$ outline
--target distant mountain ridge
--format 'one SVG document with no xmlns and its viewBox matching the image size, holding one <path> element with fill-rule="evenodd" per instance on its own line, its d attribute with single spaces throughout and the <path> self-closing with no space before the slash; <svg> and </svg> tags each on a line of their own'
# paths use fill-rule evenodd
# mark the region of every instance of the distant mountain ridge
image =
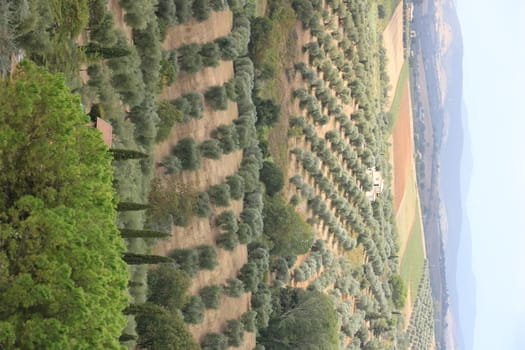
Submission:
<svg viewBox="0 0 525 350">
<path fill-rule="evenodd" d="M 444 18 L 452 30 L 453 36 L 447 51 L 443 53 L 443 63 L 447 78 L 447 93 L 444 101 L 445 127 L 444 134 L 448 136 L 443 141 L 441 153 L 441 191 L 446 208 L 448 225 L 448 231 L 446 235 L 446 250 L 447 282 L 453 319 L 454 349 L 472 349 L 473 341 L 475 306 L 475 280 L 472 268 L 472 246 L 469 221 L 464 206 L 467 197 L 472 167 L 472 155 L 470 145 L 470 136 L 466 116 L 466 109 L 463 103 L 462 95 L 463 57 L 463 47 L 460 24 L 457 15 L 454 0 L 444 0 L 443 4 Z"/>
</svg>

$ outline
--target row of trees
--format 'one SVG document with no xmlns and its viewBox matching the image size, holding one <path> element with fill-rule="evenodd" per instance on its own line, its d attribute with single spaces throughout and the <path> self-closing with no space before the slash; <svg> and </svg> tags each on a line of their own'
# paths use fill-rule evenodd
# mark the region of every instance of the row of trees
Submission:
<svg viewBox="0 0 525 350">
<path fill-rule="evenodd" d="M 326 133 L 326 140 L 319 138 L 316 128 L 302 119 L 290 125 L 294 135 L 305 135 L 308 142 L 305 146 L 310 148 L 315 157 L 301 150 L 293 151 L 301 162 L 303 154 L 307 154 L 305 166 L 317 188 L 326 196 L 315 198 L 315 190 L 303 182 L 301 177 L 292 177 L 292 181 L 306 198 L 315 199 L 307 204 L 314 210 L 323 210 L 327 199 L 338 217 L 346 218 L 355 232 L 359 233 L 359 243 L 363 244 L 371 264 L 356 275 L 357 279 L 336 278 L 334 292 L 353 290 L 359 301 L 356 322 L 346 319 L 341 344 L 346 346 L 345 335 L 353 338 L 348 348 L 369 348 L 382 345 L 375 338 L 369 339 L 365 318 L 371 321 L 370 327 L 375 335 L 388 334 L 395 327 L 388 311 L 403 304 L 403 283 L 394 273 L 399 267 L 390 257 L 397 249 L 394 231 L 391 226 L 392 220 L 391 206 L 385 204 L 390 197 L 388 193 L 376 203 L 370 205 L 363 192 L 372 185 L 367 169 L 378 165 L 386 174 L 388 161 L 377 155 L 385 154 L 384 135 L 386 131 L 384 113 L 379 113 L 380 104 L 369 102 L 375 99 L 369 82 L 373 80 L 371 37 L 367 30 L 367 4 L 354 2 L 346 4 L 339 1 L 326 1 L 332 11 L 321 11 L 320 5 L 306 1 L 295 1 L 294 6 L 305 26 L 318 40 L 304 46 L 310 57 L 310 67 L 302 62 L 294 67 L 300 73 L 308 88 L 295 92 L 302 108 L 306 109 L 310 121 L 318 125 L 325 125 L 331 116 L 335 118 L 337 130 Z M 336 270 L 324 265 L 324 269 L 319 277 L 309 285 L 313 289 L 320 289 L 332 283 Z M 318 255 L 312 254 L 298 271 L 299 278 L 307 278 L 302 267 L 309 271 L 318 271 L 320 259 Z M 359 103 L 359 109 L 350 117 L 342 114 L 342 103 Z M 361 296 L 360 288 L 371 288 L 373 299 Z M 338 191 L 344 191 L 345 197 L 337 198 Z M 318 25 L 322 18 L 325 28 Z"/>
<path fill-rule="evenodd" d="M 427 260 L 424 261 L 423 272 L 419 284 L 416 298 L 407 331 L 409 342 L 412 348 L 417 349 L 424 349 L 429 347 L 433 343 L 434 335 L 434 308 L 431 288 L 430 283 L 429 269 Z"/>
</svg>

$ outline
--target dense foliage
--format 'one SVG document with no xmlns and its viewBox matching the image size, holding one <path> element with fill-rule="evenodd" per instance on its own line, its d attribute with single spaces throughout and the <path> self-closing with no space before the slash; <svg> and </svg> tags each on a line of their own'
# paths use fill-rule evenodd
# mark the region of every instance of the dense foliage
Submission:
<svg viewBox="0 0 525 350">
<path fill-rule="evenodd" d="M 260 340 L 266 349 L 284 350 L 301 349 L 339 349 L 338 332 L 338 324 L 334 307 L 330 297 L 322 293 L 318 292 L 287 288 L 288 289 L 281 289 L 276 301 L 278 304 L 274 307 L 274 311 L 270 320 L 268 328 L 261 332 Z"/>
<path fill-rule="evenodd" d="M 313 232 L 311 226 L 307 224 L 301 216 L 295 211 L 293 207 L 285 202 L 283 198 L 279 197 L 265 197 L 263 213 L 264 221 L 264 234 L 270 239 L 273 244 L 272 253 L 279 255 L 293 254 L 298 255 L 307 252 L 312 243 L 313 237 Z"/>
<path fill-rule="evenodd" d="M 124 293 L 127 282 L 127 271 L 120 255 L 125 249 L 115 224 L 115 195 L 112 185 L 111 157 L 98 131 L 85 125 L 90 121 L 80 108 L 79 98 L 70 93 L 61 75 L 51 74 L 29 62 L 23 62 L 13 78 L 0 84 L 0 155 L 1 159 L 0 228 L 0 284 L 0 320 L 1 348 L 119 348 L 118 340 L 126 320 L 121 312 L 126 305 L 127 299 Z"/>
</svg>

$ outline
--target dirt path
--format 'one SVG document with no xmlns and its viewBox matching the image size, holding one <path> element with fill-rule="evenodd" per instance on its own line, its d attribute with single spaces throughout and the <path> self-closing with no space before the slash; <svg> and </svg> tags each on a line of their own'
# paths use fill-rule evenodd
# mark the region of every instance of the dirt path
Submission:
<svg viewBox="0 0 525 350">
<path fill-rule="evenodd" d="M 403 37 L 403 1 L 400 1 L 388 25 L 383 32 L 383 45 L 386 50 L 387 61 L 386 68 L 387 73 L 390 79 L 390 84 L 392 87 L 390 91 L 386 110 L 390 110 L 395 93 L 395 89 L 404 60 Z"/>
<path fill-rule="evenodd" d="M 165 40 L 162 45 L 165 50 L 172 50 L 184 44 L 196 43 L 201 44 L 210 42 L 231 32 L 233 20 L 233 13 L 229 10 L 225 10 L 223 11 L 211 11 L 208 19 L 201 22 L 194 20 L 184 24 L 173 26 L 167 28 Z"/>
</svg>

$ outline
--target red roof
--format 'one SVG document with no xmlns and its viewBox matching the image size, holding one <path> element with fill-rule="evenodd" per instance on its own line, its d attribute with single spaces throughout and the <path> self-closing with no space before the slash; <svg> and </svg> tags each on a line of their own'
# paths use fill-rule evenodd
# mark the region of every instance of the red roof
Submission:
<svg viewBox="0 0 525 350">
<path fill-rule="evenodd" d="M 112 125 L 102 119 L 97 117 L 96 121 L 95 126 L 102 134 L 103 139 L 106 144 L 109 148 L 111 148 L 112 142 Z"/>
</svg>

